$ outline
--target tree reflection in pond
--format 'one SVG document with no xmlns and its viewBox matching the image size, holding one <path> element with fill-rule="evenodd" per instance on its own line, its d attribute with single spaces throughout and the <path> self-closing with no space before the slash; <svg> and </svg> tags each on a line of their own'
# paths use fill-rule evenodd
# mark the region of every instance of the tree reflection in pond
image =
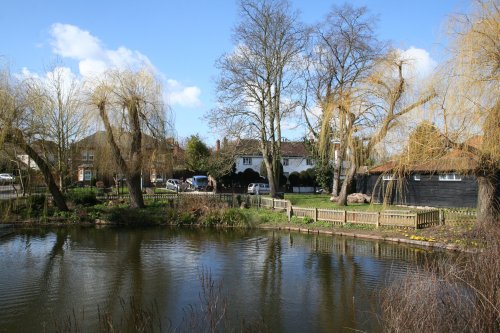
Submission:
<svg viewBox="0 0 500 333">
<path fill-rule="evenodd" d="M 173 229 L 165 228 L 131 229 L 60 228 L 22 232 L 0 239 L 0 332 L 22 331 L 38 331 L 74 310 L 78 314 L 85 313 L 85 320 L 81 322 L 83 331 L 95 331 L 98 319 L 97 307 L 104 313 L 125 317 L 134 315 L 134 309 L 121 305 L 132 298 L 137 304 L 147 307 L 155 303 L 164 328 L 180 326 L 189 306 L 200 306 L 200 271 L 207 269 L 216 283 L 221 282 L 223 286 L 221 297 L 227 297 L 228 307 L 227 324 L 240 328 L 242 320 L 276 332 L 305 331 L 329 332 L 350 329 L 376 331 L 380 330 L 376 323 L 376 291 L 387 281 L 428 260 L 446 254 L 392 244 L 323 235 L 256 230 L 220 229 Z"/>
</svg>

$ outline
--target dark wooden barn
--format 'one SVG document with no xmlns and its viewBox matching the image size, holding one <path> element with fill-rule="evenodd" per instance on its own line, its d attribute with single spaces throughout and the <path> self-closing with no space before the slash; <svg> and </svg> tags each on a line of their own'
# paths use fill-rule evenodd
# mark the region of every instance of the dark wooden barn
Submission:
<svg viewBox="0 0 500 333">
<path fill-rule="evenodd" d="M 373 196 L 375 202 L 382 203 L 386 195 L 388 204 L 400 204 L 416 206 L 445 207 L 476 207 L 478 190 L 477 182 L 474 176 L 463 175 L 455 173 L 439 174 L 410 173 L 401 178 L 389 180 L 391 176 L 385 176 L 380 173 L 371 173 L 364 175 L 358 175 L 356 185 L 356 191 Z"/>
<path fill-rule="evenodd" d="M 473 157 L 462 151 L 454 150 L 440 158 L 418 164 L 403 166 L 390 162 L 371 169 L 366 174 L 358 175 L 356 182 L 356 191 L 373 196 L 374 201 L 380 203 L 386 199 L 387 203 L 417 206 L 444 207 L 477 207 L 478 184 L 474 172 L 478 163 Z"/>
</svg>

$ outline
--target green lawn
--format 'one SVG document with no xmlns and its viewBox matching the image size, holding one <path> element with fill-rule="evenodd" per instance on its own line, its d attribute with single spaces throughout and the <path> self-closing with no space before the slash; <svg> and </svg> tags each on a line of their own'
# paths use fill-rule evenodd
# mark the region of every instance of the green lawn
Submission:
<svg viewBox="0 0 500 333">
<path fill-rule="evenodd" d="M 408 210 L 408 208 L 388 205 L 374 204 L 373 205 L 367 204 L 361 204 L 357 203 L 353 204 L 349 204 L 347 207 L 338 205 L 329 201 L 331 195 L 325 194 L 299 194 L 285 193 L 285 199 L 291 201 L 292 205 L 297 206 L 303 207 L 320 208 L 328 209 L 351 210 L 373 211 L 392 210 Z"/>
</svg>

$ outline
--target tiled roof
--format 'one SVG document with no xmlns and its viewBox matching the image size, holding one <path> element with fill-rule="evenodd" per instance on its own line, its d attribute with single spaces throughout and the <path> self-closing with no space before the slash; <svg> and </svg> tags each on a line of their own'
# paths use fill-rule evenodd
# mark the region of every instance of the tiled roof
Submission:
<svg viewBox="0 0 500 333">
<path fill-rule="evenodd" d="M 405 166 L 406 171 L 426 173 L 435 172 L 454 172 L 467 173 L 477 168 L 479 163 L 477 156 L 467 151 L 455 149 L 445 155 L 439 158 L 426 161 L 412 165 Z M 373 174 L 390 172 L 400 165 L 395 161 L 390 161 L 390 162 L 377 166 L 368 171 Z M 471 146 L 479 147 L 482 141 L 482 137 L 474 137 L 465 142 Z"/>
<path fill-rule="evenodd" d="M 282 141 L 281 144 L 281 153 L 283 157 L 308 157 L 312 155 L 308 150 L 306 145 L 304 142 L 290 141 Z M 236 151 L 238 155 L 250 155 L 257 156 L 262 154 L 259 147 L 260 144 L 258 140 L 250 139 L 239 139 L 236 144 Z"/>
<path fill-rule="evenodd" d="M 98 131 L 84 138 L 77 142 L 75 142 L 75 146 L 82 148 L 95 148 L 107 143 L 106 131 Z M 154 149 L 156 140 L 152 137 L 143 133 L 142 136 L 142 140 L 143 146 L 147 149 Z M 119 139 L 120 143 L 125 146 L 129 146 L 130 136 L 128 133 L 123 133 Z M 173 139 L 167 139 L 167 145 L 172 145 Z"/>
</svg>

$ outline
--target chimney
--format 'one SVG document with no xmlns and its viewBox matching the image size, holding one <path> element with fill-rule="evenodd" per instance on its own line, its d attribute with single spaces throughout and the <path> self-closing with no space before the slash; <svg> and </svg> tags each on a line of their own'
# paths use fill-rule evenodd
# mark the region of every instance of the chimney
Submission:
<svg viewBox="0 0 500 333">
<path fill-rule="evenodd" d="M 218 138 L 216 141 L 216 153 L 219 153 L 220 151 L 220 141 Z"/>
</svg>

